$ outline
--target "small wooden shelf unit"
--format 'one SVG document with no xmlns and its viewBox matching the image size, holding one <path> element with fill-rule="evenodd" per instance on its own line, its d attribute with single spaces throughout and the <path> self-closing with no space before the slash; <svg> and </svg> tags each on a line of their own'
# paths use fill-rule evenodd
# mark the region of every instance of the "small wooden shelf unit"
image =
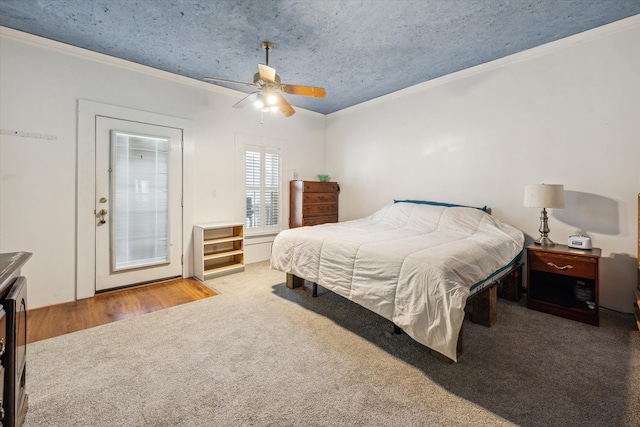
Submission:
<svg viewBox="0 0 640 427">
<path fill-rule="evenodd" d="M 201 281 L 228 274 L 244 271 L 244 225 L 240 223 L 215 223 L 194 225 L 194 276 Z"/>
</svg>

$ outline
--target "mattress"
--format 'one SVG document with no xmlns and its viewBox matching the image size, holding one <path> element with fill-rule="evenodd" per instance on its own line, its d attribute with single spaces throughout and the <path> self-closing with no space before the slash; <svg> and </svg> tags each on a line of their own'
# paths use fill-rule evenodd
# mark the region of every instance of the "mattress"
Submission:
<svg viewBox="0 0 640 427">
<path fill-rule="evenodd" d="M 517 260 L 523 250 L 524 236 L 521 231 L 492 217 L 480 209 L 408 203 L 394 203 L 383 207 L 368 217 L 350 221 L 284 230 L 278 234 L 272 246 L 271 267 L 316 283 L 390 320 L 417 341 L 455 361 L 457 341 L 464 317 L 464 308 L 468 297 Z"/>
</svg>

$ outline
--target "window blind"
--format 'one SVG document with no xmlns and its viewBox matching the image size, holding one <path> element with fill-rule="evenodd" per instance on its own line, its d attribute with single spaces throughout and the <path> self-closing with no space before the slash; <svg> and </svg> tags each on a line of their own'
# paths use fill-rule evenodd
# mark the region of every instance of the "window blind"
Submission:
<svg viewBox="0 0 640 427">
<path fill-rule="evenodd" d="M 247 148 L 245 152 L 245 181 L 246 215 L 245 225 L 249 232 L 257 232 L 273 230 L 279 228 L 280 206 L 281 168 L 281 157 L 277 150 L 273 150 L 263 147 Z"/>
</svg>

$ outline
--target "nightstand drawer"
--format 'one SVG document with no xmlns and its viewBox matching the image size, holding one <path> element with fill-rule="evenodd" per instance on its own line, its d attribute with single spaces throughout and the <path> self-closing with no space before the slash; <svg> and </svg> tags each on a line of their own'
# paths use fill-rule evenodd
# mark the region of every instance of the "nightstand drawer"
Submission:
<svg viewBox="0 0 640 427">
<path fill-rule="evenodd" d="M 566 255 L 560 256 L 555 256 L 551 254 L 529 253 L 528 259 L 530 264 L 529 269 L 570 276 L 588 278 L 595 278 L 597 269 L 595 260 Z"/>
</svg>

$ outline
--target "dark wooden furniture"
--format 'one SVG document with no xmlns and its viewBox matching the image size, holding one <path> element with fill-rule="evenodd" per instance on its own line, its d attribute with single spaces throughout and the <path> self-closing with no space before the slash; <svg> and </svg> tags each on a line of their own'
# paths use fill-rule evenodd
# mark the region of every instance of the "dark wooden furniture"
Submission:
<svg viewBox="0 0 640 427">
<path fill-rule="evenodd" d="M 302 181 L 290 181 L 290 209 L 289 226 L 290 228 L 338 222 L 338 199 L 339 187 L 337 182 L 324 182 Z"/>
<path fill-rule="evenodd" d="M 533 244 L 527 248 L 527 304 L 528 308 L 598 326 L 599 320 L 598 294 L 599 290 L 599 259 L 602 251 L 596 247 L 590 250 L 573 249 L 565 245 L 543 246 Z"/>
<path fill-rule="evenodd" d="M 3 390 L 2 395 L 2 403 L 0 407 L 0 421 L 2 426 L 21 426 L 24 422 L 28 404 L 28 397 L 26 391 L 26 303 L 27 293 L 26 278 L 21 276 L 21 268 L 31 257 L 32 253 L 22 252 L 0 254 L 0 304 L 2 308 L 0 312 L 0 338 L 3 338 L 0 348 L 2 355 L 0 359 Z"/>
<path fill-rule="evenodd" d="M 4 308 L 0 305 L 0 377 L 0 383 L 3 389 L 5 380 L 8 376 L 6 373 L 6 362 L 5 358 L 7 339 L 7 317 Z M 0 401 L 0 426 L 6 425 L 6 413 L 5 409 L 6 405 L 6 398 L 3 390 L 0 390 L 0 395 L 3 397 Z"/>
<path fill-rule="evenodd" d="M 634 292 L 634 311 L 638 329 L 640 330 L 640 194 L 638 194 L 638 260 L 637 258 L 638 267 L 637 286 Z"/>
</svg>

